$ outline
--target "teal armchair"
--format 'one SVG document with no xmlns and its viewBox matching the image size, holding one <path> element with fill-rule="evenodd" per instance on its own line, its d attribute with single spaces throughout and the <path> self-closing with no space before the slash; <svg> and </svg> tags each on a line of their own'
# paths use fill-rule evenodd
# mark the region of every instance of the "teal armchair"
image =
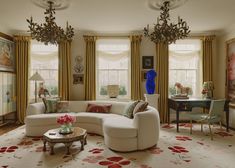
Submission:
<svg viewBox="0 0 235 168">
<path fill-rule="evenodd" d="M 222 118 L 224 110 L 225 100 L 223 99 L 219 99 L 221 100 L 212 100 L 211 103 L 209 111 L 209 114 L 200 113 L 194 114 L 196 113 L 189 113 L 188 112 L 187 117 L 189 117 L 191 125 L 192 125 L 192 121 L 196 121 L 201 123 L 201 131 L 203 131 L 203 124 L 206 123 L 209 125 L 210 134 L 211 138 L 212 141 L 213 139 L 213 135 L 211 125 L 215 123 L 220 123 L 220 127 L 222 127 Z M 192 126 L 190 128 L 190 132 L 192 135 Z"/>
</svg>

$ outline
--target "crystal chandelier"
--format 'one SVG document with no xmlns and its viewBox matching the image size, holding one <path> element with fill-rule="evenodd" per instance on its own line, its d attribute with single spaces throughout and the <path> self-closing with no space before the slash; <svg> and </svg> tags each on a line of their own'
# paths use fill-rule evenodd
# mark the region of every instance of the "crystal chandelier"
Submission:
<svg viewBox="0 0 235 168">
<path fill-rule="evenodd" d="M 42 42 L 46 45 L 48 45 L 48 43 L 55 44 L 57 44 L 62 41 L 70 41 L 73 39 L 74 33 L 74 29 L 70 26 L 72 25 L 68 25 L 68 22 L 65 30 L 57 25 L 55 21 L 55 15 L 54 17 L 55 12 L 55 8 L 53 8 L 53 1 L 47 1 L 48 5 L 49 5 L 47 10 L 46 8 L 46 12 L 43 13 L 47 16 L 45 16 L 45 23 L 41 24 L 40 24 L 33 22 L 33 18 L 27 19 L 27 21 L 29 24 L 29 26 L 28 26 L 30 30 L 27 32 L 30 32 L 32 37 L 32 39 L 36 39 L 38 41 Z"/>
<path fill-rule="evenodd" d="M 150 32 L 149 27 L 149 25 L 146 25 L 148 26 L 144 28 L 144 35 L 145 37 L 149 37 L 151 41 L 152 41 L 155 43 L 162 43 L 169 44 L 177 42 L 175 41 L 181 39 L 188 37 L 189 33 L 190 33 L 189 26 L 188 27 L 186 21 L 183 21 L 179 16 L 178 18 L 178 22 L 177 24 L 171 23 L 169 23 L 170 19 L 169 10 L 170 5 L 170 1 L 169 0 L 165 0 L 160 8 L 161 12 L 160 15 L 160 19 L 158 16 L 157 20 L 157 24 L 154 24 L 153 32 Z"/>
</svg>

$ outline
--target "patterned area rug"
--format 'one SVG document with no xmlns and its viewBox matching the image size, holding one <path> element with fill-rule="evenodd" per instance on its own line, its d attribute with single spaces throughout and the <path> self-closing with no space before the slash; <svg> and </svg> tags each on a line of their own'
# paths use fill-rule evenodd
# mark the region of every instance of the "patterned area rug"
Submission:
<svg viewBox="0 0 235 168">
<path fill-rule="evenodd" d="M 189 124 L 181 124 L 180 129 L 180 133 L 176 133 L 175 125 L 161 125 L 160 140 L 157 147 L 142 151 L 125 153 L 120 153 L 109 150 L 104 144 L 103 137 L 89 133 L 88 139 L 88 143 L 85 147 L 84 151 L 80 152 L 80 142 L 75 142 L 71 149 L 71 155 L 65 155 L 65 148 L 62 143 L 55 146 L 55 155 L 50 155 L 49 150 L 43 153 L 43 144 L 40 137 L 32 138 L 25 137 L 24 126 L 18 128 L 4 135 L 0 136 L 0 167 L 5 168 L 57 168 L 128 168 L 183 168 L 197 168 L 201 167 L 210 168 L 234 168 L 235 148 L 235 132 L 233 131 L 226 133 L 224 129 L 220 130 L 218 126 L 213 126 L 214 134 L 214 141 L 211 141 L 208 133 L 208 129 L 206 125 L 204 127 L 204 133 L 200 132 L 200 125 L 194 125 L 192 136 L 189 132 Z"/>
</svg>

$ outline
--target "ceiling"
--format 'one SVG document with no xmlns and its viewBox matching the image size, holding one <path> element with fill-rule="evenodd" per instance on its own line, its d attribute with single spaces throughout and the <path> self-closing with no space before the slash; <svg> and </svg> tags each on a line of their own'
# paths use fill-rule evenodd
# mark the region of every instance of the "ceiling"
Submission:
<svg viewBox="0 0 235 168">
<path fill-rule="evenodd" d="M 56 20 L 57 24 L 63 27 L 66 25 L 67 19 L 71 25 L 76 29 L 104 33 L 124 33 L 141 30 L 149 23 L 151 28 L 153 23 L 156 23 L 156 18 L 160 12 L 150 9 L 147 4 L 147 0 L 71 0 L 70 6 L 66 9 L 57 11 L 56 16 Z M 189 0 L 184 5 L 170 12 L 172 21 L 177 21 L 177 15 L 181 16 L 185 20 L 186 20 L 192 32 L 217 32 L 225 29 L 235 23 L 234 15 L 235 7 L 235 0 Z M 44 9 L 34 5 L 30 0 L 0 0 L 0 25 L 10 32 L 15 33 L 28 30 L 26 19 L 32 16 L 36 22 L 44 22 Z"/>
</svg>

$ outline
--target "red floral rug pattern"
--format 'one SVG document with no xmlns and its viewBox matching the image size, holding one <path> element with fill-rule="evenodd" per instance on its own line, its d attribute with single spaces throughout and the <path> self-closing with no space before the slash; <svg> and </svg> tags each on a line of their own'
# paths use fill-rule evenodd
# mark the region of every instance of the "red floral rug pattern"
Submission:
<svg viewBox="0 0 235 168">
<path fill-rule="evenodd" d="M 210 141 L 209 131 L 207 127 L 204 128 L 204 134 L 200 130 L 200 125 L 194 124 L 194 130 L 192 135 L 189 134 L 190 125 L 186 124 L 181 124 L 180 131 L 179 133 L 176 132 L 174 124 L 161 126 L 160 139 L 157 146 L 145 150 L 125 153 L 115 152 L 107 148 L 104 143 L 103 137 L 95 134 L 88 134 L 88 143 L 85 147 L 84 151 L 80 151 L 80 142 L 75 142 L 71 147 L 71 154 L 66 156 L 66 149 L 63 144 L 55 144 L 55 155 L 49 155 L 50 149 L 48 145 L 45 152 L 43 149 L 42 137 L 35 137 L 33 138 L 25 137 L 23 126 L 4 135 L 0 136 L 0 168 L 49 168 L 53 167 L 58 168 L 72 168 L 76 167 L 83 168 L 162 168 L 183 168 L 181 167 L 192 168 L 204 167 L 211 168 L 234 168 L 235 148 L 235 132 L 231 130 L 228 134 L 225 129 L 221 129 L 217 126 L 213 127 L 214 133 L 214 140 Z"/>
</svg>

